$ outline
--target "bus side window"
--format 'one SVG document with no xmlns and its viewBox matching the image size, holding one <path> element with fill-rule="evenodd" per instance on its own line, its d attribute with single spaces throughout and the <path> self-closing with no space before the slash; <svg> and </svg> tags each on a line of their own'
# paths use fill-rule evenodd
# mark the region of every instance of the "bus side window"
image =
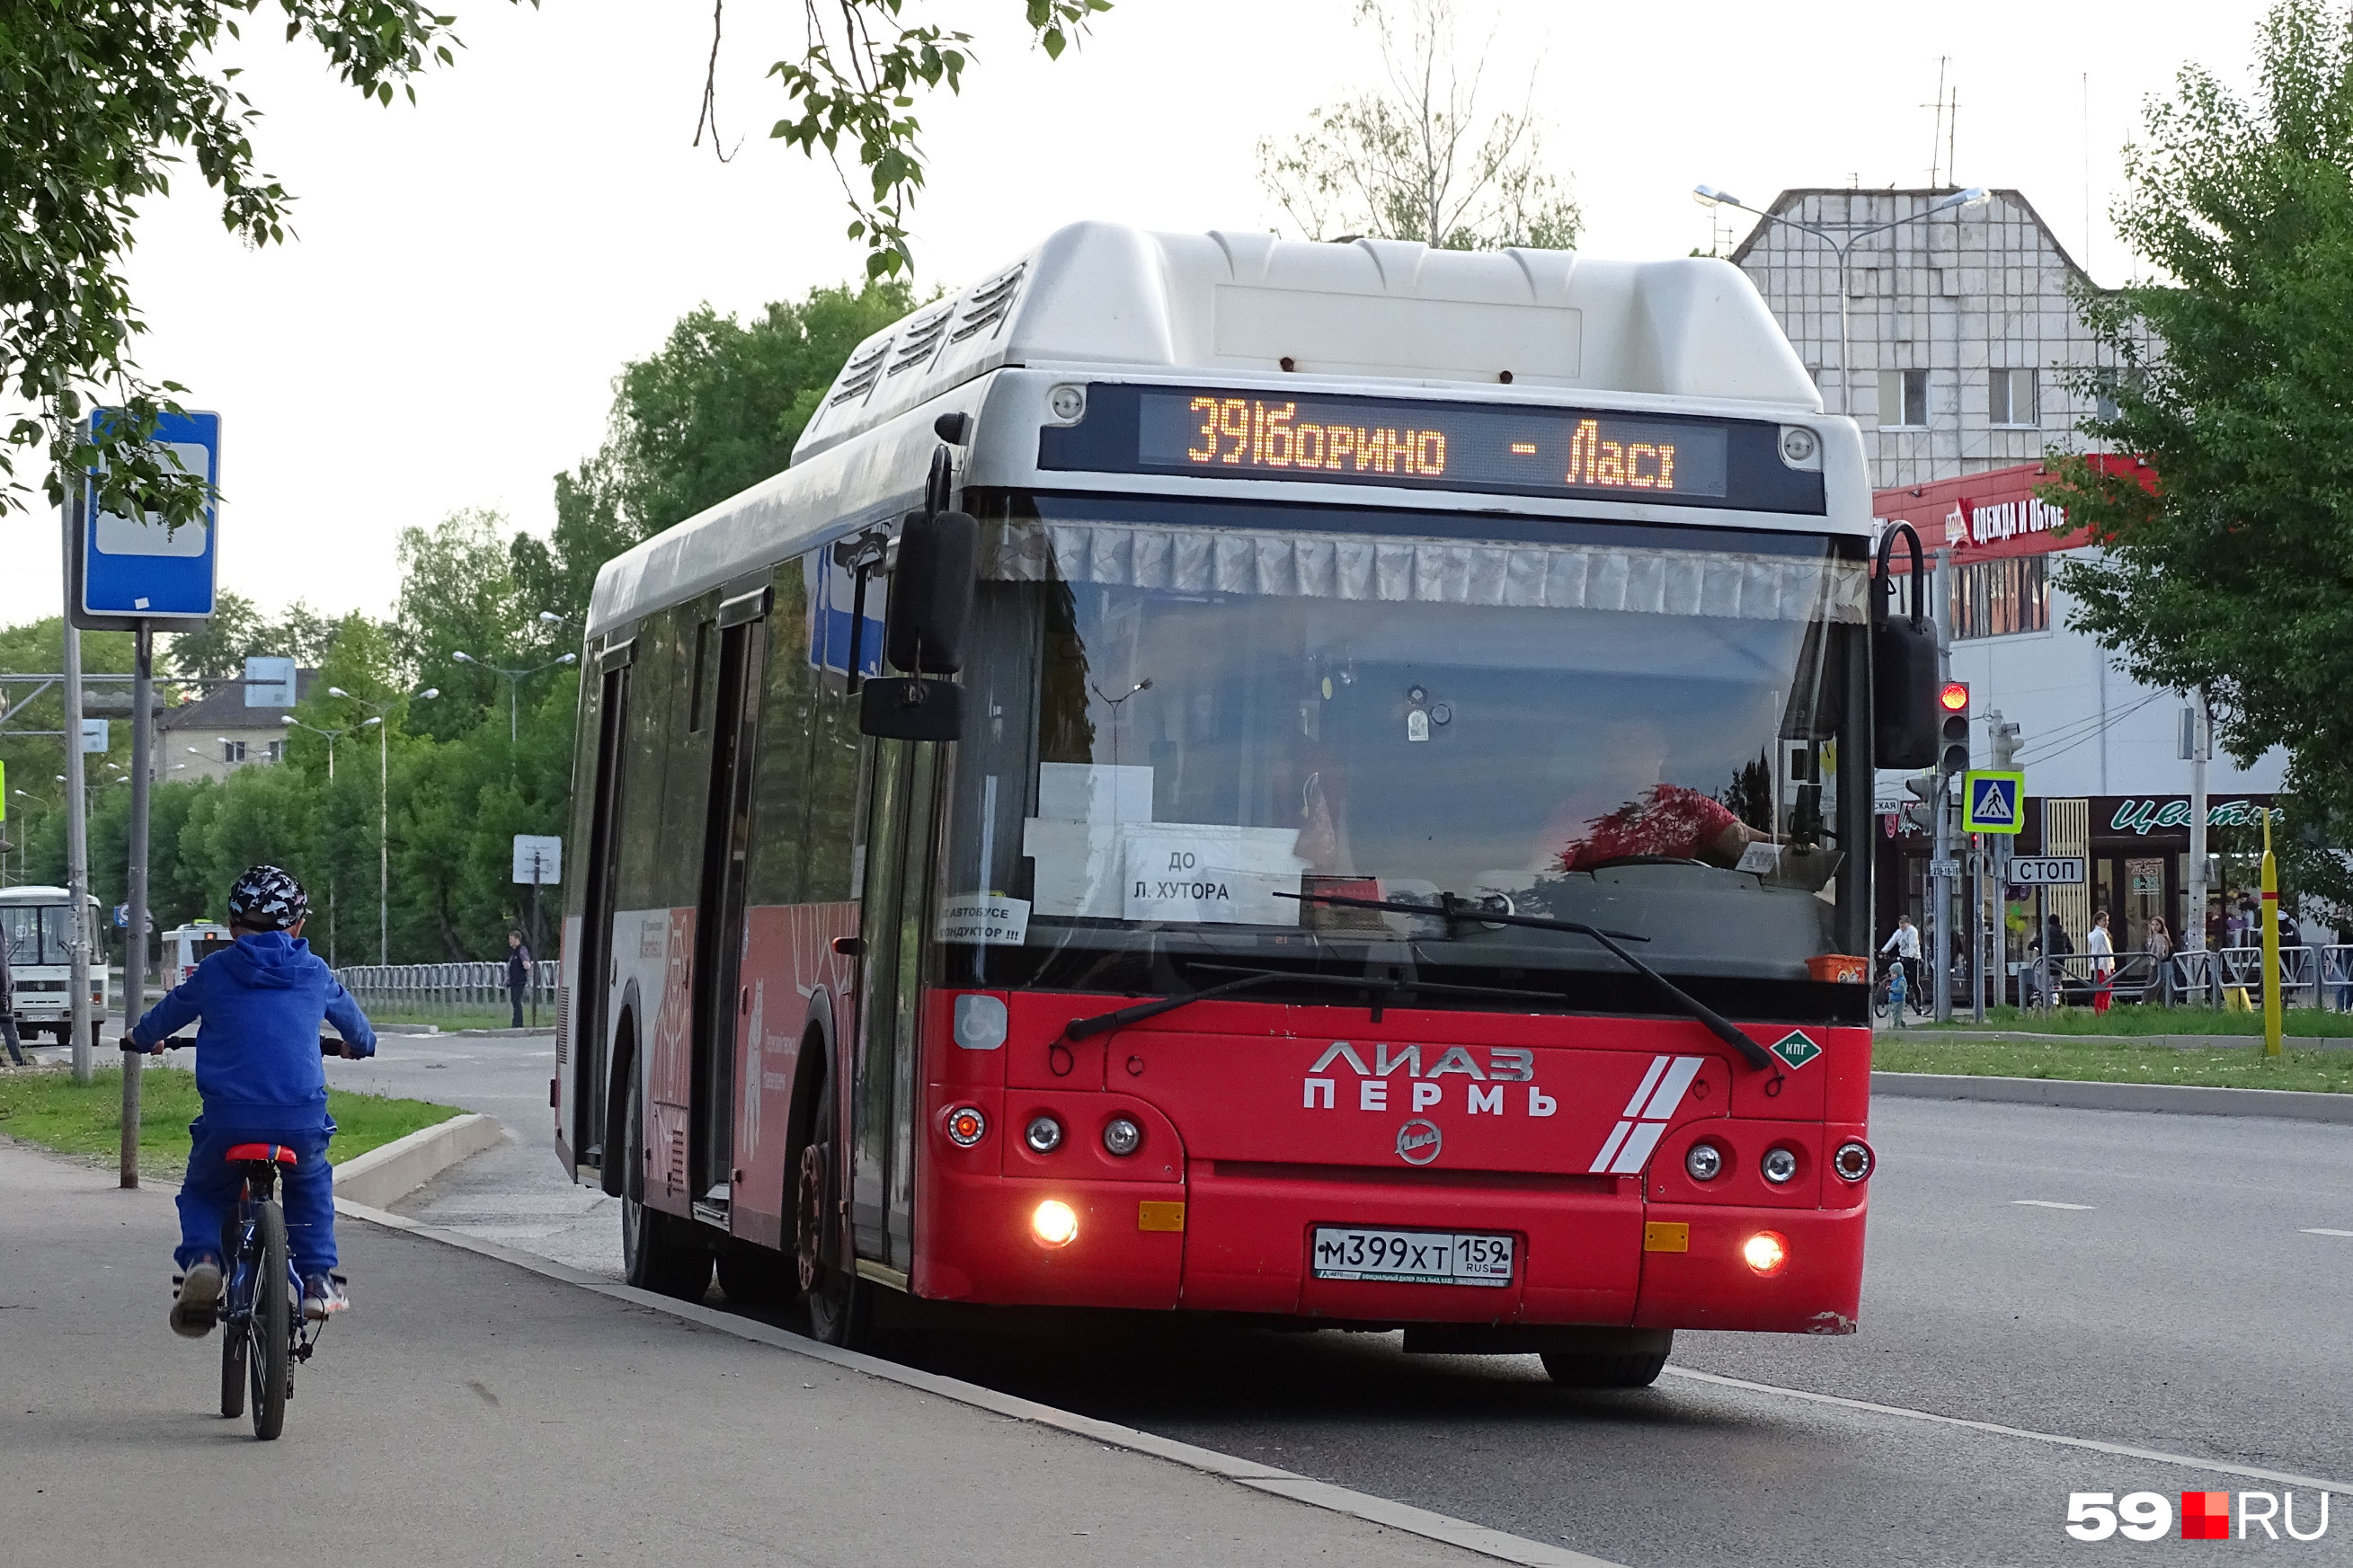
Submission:
<svg viewBox="0 0 2353 1568">
<path fill-rule="evenodd" d="M 680 676 L 677 643 L 678 612 L 650 613 L 640 621 L 632 671 L 628 762 L 619 829 L 616 910 L 669 908 L 661 869 L 665 775 Z"/>
<path fill-rule="evenodd" d="M 660 848 L 655 869 L 652 908 L 676 909 L 699 905 L 712 750 L 712 727 L 693 722 L 693 701 L 711 701 L 708 680 L 698 694 L 694 658 L 716 595 L 709 595 L 663 612 L 658 616 L 670 668 L 659 721 L 664 728 L 666 765 L 659 833 Z"/>
<path fill-rule="evenodd" d="M 860 759 L 864 741 L 858 723 L 859 700 L 840 673 L 812 670 L 815 684 L 811 759 L 808 776 L 808 815 L 806 900 L 820 903 L 855 901 L 860 897 L 853 846 L 859 828 Z M 821 552 L 802 558 L 805 571 L 814 576 L 824 558 Z M 863 663 L 871 650 L 861 650 Z"/>
<path fill-rule="evenodd" d="M 755 907 L 797 904 L 807 900 L 807 868 L 804 849 L 809 813 L 812 727 L 818 679 L 807 656 L 808 599 L 801 561 L 788 561 L 777 568 L 772 587 L 766 664 L 759 730 L 761 752 L 756 764 L 752 845 L 747 868 L 746 904 Z"/>
</svg>

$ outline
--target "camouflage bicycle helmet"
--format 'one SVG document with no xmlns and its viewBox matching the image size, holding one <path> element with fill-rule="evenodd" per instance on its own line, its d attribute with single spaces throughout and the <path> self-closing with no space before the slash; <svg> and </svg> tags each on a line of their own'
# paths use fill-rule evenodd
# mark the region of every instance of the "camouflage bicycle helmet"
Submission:
<svg viewBox="0 0 2353 1568">
<path fill-rule="evenodd" d="M 229 893 L 227 905 L 230 921 L 250 931 L 283 931 L 301 921 L 308 913 L 307 894 L 298 880 L 287 871 L 271 865 L 259 865 L 248 869 L 237 879 Z"/>
</svg>

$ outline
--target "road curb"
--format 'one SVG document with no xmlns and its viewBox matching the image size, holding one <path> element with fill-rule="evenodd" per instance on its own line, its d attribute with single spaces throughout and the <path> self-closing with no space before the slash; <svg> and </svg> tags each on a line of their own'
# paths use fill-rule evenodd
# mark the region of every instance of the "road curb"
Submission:
<svg viewBox="0 0 2353 1568">
<path fill-rule="evenodd" d="M 1875 1028 L 1874 1039 L 1885 1040 L 2049 1045 L 2094 1045 L 2103 1047 L 2163 1048 L 2183 1050 L 2247 1050 L 2258 1045 L 2262 1036 L 2164 1034 L 2132 1036 L 2060 1034 L 2019 1030 L 1950 1030 L 1923 1026 L 1901 1029 Z M 2296 1049 L 2353 1049 L 2353 1036 L 2284 1036 L 2285 1046 Z"/>
<path fill-rule="evenodd" d="M 697 1325 L 1012 1418 L 1060 1430 L 1103 1445 L 1146 1455 L 1266 1493 L 1526 1568 L 1621 1568 L 1620 1564 L 1106 1421 L 1092 1418 L 955 1379 L 821 1343 L 768 1324 L 610 1281 L 543 1258 L 391 1213 L 338 1194 L 335 1208 L 342 1215 L 466 1250 L 638 1307 L 664 1313 Z"/>
<path fill-rule="evenodd" d="M 1967 1075 L 1922 1074 L 1873 1071 L 1871 1083 L 1874 1096 L 2034 1104 L 2064 1108 L 2187 1114 L 2275 1118 L 2353 1125 L 2353 1094 Z"/>
<path fill-rule="evenodd" d="M 332 1184 L 337 1198 L 379 1209 L 410 1193 L 458 1162 L 495 1146 L 504 1134 L 496 1119 L 477 1113 L 462 1113 L 335 1165 Z"/>
</svg>

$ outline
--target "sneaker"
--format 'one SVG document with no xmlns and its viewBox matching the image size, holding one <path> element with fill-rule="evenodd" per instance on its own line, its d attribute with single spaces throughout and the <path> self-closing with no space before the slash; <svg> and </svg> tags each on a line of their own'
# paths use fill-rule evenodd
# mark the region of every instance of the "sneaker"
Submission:
<svg viewBox="0 0 2353 1568">
<path fill-rule="evenodd" d="M 223 1273 L 218 1264 L 207 1257 L 190 1267 L 179 1280 L 169 1321 L 174 1332 L 185 1338 L 199 1339 L 208 1334 L 216 1324 L 217 1306 L 223 1287 Z"/>
<path fill-rule="evenodd" d="M 303 1296 L 303 1312 L 306 1319 L 322 1321 L 331 1315 L 346 1310 L 350 1303 L 342 1277 L 330 1274 L 314 1274 L 305 1278 Z"/>
</svg>

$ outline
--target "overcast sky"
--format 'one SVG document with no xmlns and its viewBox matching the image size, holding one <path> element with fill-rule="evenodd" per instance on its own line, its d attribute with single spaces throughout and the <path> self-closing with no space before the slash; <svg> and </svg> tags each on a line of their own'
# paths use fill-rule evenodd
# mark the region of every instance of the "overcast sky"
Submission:
<svg viewBox="0 0 2353 1568">
<path fill-rule="evenodd" d="M 326 611 L 390 608 L 397 531 L 467 506 L 491 507 L 536 531 L 552 524 L 551 478 L 597 446 L 616 372 L 699 302 L 738 312 L 851 276 L 860 266 L 833 172 L 765 139 L 783 102 L 765 68 L 797 47 L 798 5 L 737 2 L 721 46 L 720 121 L 732 162 L 690 145 L 712 40 L 710 8 L 659 0 L 544 0 L 540 9 L 460 0 L 459 65 L 421 80 L 418 106 L 371 107 L 328 78 L 315 51 L 260 40 L 242 51 L 243 86 L 268 114 L 256 142 L 260 163 L 298 195 L 293 241 L 259 253 L 232 245 L 195 174 L 146 215 L 132 277 L 150 326 L 141 358 L 224 418 L 222 583 L 273 609 L 298 596 Z M 2121 282 L 2131 264 L 2104 219 L 2143 100 L 2191 58 L 2241 80 L 2262 4 L 1982 0 L 1963 8 L 1820 0 L 1803 5 L 1462 0 L 1472 56 L 1493 28 L 1485 88 L 1499 106 L 1529 91 L 1588 219 L 1582 249 L 1609 258 L 1678 255 L 1711 241 L 1711 217 L 1686 193 L 1703 180 L 1761 206 L 1782 186 L 1926 182 L 1940 56 L 1957 89 L 1957 166 L 1960 183 L 2020 187 L 2100 281 Z M 1050 64 L 1020 37 L 1020 0 L 911 0 L 909 13 L 963 18 L 982 40 L 963 99 L 923 106 L 932 184 L 915 216 L 921 284 L 960 286 L 1075 218 L 1103 218 L 1174 230 L 1274 226 L 1278 215 L 1254 180 L 1257 139 L 1297 132 L 1313 108 L 1372 82 L 1378 60 L 1349 0 L 1120 0 L 1082 48 Z M 0 517 L 0 625 L 54 612 L 58 597 L 55 514 Z"/>
</svg>

